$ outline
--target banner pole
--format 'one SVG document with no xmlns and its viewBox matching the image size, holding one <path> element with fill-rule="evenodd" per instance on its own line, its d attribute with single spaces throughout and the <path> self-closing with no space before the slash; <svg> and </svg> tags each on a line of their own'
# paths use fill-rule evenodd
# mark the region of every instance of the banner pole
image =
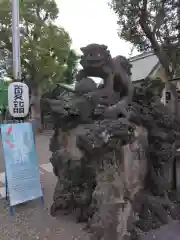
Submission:
<svg viewBox="0 0 180 240">
<path fill-rule="evenodd" d="M 20 54 L 20 34 L 19 17 L 19 0 L 12 0 L 12 40 L 13 44 L 12 48 L 13 56 L 13 76 L 15 81 L 20 81 L 21 79 L 21 71 Z"/>
</svg>

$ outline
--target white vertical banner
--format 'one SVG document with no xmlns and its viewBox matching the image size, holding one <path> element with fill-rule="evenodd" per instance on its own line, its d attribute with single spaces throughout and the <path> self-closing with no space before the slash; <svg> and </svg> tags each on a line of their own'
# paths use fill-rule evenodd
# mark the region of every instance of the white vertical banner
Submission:
<svg viewBox="0 0 180 240">
<path fill-rule="evenodd" d="M 162 91 L 161 103 L 162 102 L 165 106 L 166 104 L 166 90 L 165 87 Z"/>
</svg>

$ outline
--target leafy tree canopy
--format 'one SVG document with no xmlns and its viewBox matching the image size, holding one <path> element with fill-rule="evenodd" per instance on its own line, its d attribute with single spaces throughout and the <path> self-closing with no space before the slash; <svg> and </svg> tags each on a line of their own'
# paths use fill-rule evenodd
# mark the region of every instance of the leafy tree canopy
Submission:
<svg viewBox="0 0 180 240">
<path fill-rule="evenodd" d="M 111 0 L 110 6 L 118 16 L 119 36 L 123 39 L 130 42 L 135 47 L 140 51 L 145 51 L 154 50 L 155 54 L 156 54 L 169 77 L 172 77 L 178 68 L 180 61 L 180 0 Z"/>
<path fill-rule="evenodd" d="M 22 74 L 30 77 L 30 83 L 35 86 L 40 84 L 45 86 L 50 85 L 54 82 L 61 81 L 63 73 L 66 69 L 65 64 L 66 61 L 70 52 L 71 40 L 69 34 L 62 28 L 54 24 L 54 22 L 57 18 L 59 12 L 55 0 L 20 0 L 20 11 L 21 52 Z M 12 10 L 11 1 L 7 0 L 1 0 L 0 5 L 0 48 L 12 52 Z"/>
</svg>

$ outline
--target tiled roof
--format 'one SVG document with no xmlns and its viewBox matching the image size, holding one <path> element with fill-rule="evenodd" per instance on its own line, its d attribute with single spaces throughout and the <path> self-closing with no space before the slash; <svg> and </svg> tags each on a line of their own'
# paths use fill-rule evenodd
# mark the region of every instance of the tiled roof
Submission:
<svg viewBox="0 0 180 240">
<path fill-rule="evenodd" d="M 156 56 L 153 52 L 148 52 L 150 53 L 145 53 L 129 58 L 130 61 L 132 65 L 132 81 L 136 81 L 145 79 L 152 71 L 152 70 L 156 68 L 156 67 L 159 62 L 158 58 Z"/>
</svg>

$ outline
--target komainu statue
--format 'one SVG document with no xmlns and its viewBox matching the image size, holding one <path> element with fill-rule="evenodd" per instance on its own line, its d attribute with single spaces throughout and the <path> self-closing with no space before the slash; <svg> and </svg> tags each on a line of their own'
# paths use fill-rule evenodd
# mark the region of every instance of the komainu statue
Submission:
<svg viewBox="0 0 180 240">
<path fill-rule="evenodd" d="M 180 199 L 175 184 L 174 172 L 176 148 L 176 142 L 180 135 L 180 120 L 165 106 L 160 102 L 160 94 L 164 86 L 160 81 L 154 88 L 155 81 L 148 78 L 138 87 L 133 88 L 131 80 L 131 65 L 125 57 L 120 56 L 113 58 L 105 45 L 91 44 L 81 49 L 83 53 L 81 62 L 83 69 L 78 73 L 75 91 L 67 96 L 62 95 L 54 99 L 47 99 L 54 123 L 54 132 L 50 142 L 50 149 L 52 153 L 51 161 L 57 180 L 51 212 L 52 216 L 60 212 L 75 214 L 77 222 L 86 222 L 89 238 L 93 240 L 141 240 L 149 240 L 152 235 L 157 233 L 156 229 L 160 229 L 160 239 L 168 240 L 164 234 L 164 226 L 171 226 L 170 231 L 177 229 L 177 222 L 180 217 Z M 104 80 L 104 84 L 98 87 L 90 77 L 100 77 Z M 174 240 L 177 234 L 174 230 Z"/>
<path fill-rule="evenodd" d="M 132 99 L 133 91 L 133 87 L 130 76 L 131 76 L 131 66 L 127 59 L 122 56 L 118 56 L 114 58 L 111 57 L 110 53 L 105 45 L 92 44 L 80 49 L 83 53 L 82 57 L 80 62 L 83 68 L 78 75 L 78 81 L 81 79 L 89 76 L 94 77 L 99 77 L 104 80 L 103 89 L 99 89 L 90 93 L 86 95 L 97 103 L 98 99 L 100 103 L 101 98 L 111 98 L 116 92 L 122 100 L 112 107 L 108 108 L 106 112 L 111 118 L 115 113 L 118 117 L 119 114 L 127 115 L 127 108 Z"/>
</svg>

